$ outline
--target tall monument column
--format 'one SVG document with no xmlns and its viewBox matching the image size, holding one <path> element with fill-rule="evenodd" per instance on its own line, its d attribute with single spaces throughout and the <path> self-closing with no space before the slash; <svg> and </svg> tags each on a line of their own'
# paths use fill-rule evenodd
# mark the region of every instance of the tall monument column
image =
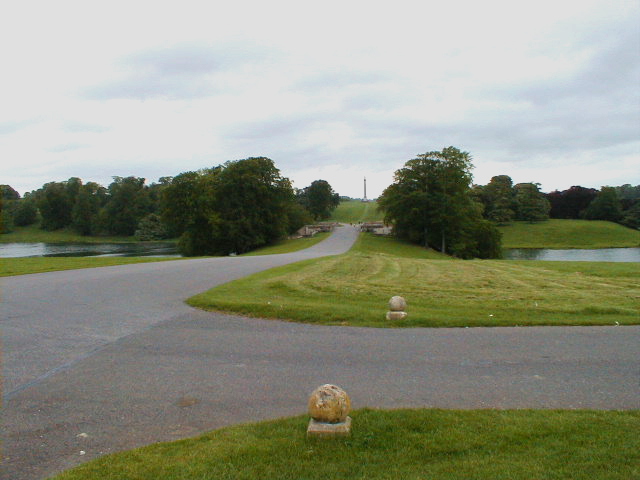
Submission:
<svg viewBox="0 0 640 480">
<path fill-rule="evenodd" d="M 363 201 L 367 201 L 366 186 L 366 177 L 364 177 L 364 194 Z"/>
</svg>

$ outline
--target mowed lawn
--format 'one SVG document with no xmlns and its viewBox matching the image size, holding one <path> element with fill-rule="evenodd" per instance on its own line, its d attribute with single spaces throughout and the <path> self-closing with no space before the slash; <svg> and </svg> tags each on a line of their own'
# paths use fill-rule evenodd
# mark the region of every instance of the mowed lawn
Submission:
<svg viewBox="0 0 640 480">
<path fill-rule="evenodd" d="M 0 243 L 103 243 L 124 243 L 137 242 L 136 238 L 132 236 L 83 236 L 68 228 L 50 231 L 40 229 L 37 224 L 21 227 L 14 227 L 13 231 L 9 233 L 0 234 Z"/>
<path fill-rule="evenodd" d="M 377 204 L 375 201 L 363 202 L 359 200 L 346 200 L 341 202 L 333 212 L 329 220 L 334 222 L 347 223 L 369 222 L 382 220 L 383 214 L 377 211 Z"/>
<path fill-rule="evenodd" d="M 455 327 L 533 325 L 619 325 L 640 323 L 640 276 L 637 263 L 507 261 L 503 260 L 454 260 L 435 252 L 387 238 L 362 233 L 351 252 L 343 255 L 306 261 L 273 269 L 222 285 L 189 299 L 187 303 L 199 308 L 319 324 L 382 327 Z M 403 321 L 385 321 L 389 297 L 399 294 L 407 299 L 409 316 Z"/>
<path fill-rule="evenodd" d="M 513 410 L 477 410 L 473 411 L 422 409 L 384 411 L 365 409 L 352 412 L 353 432 L 351 437 L 330 441 L 304 438 L 308 417 L 304 416 L 221 429 L 190 439 L 154 445 L 106 456 L 57 476 L 56 480 L 124 479 L 129 480 L 191 480 L 198 479 L 225 480 L 325 480 L 329 479 L 408 480 L 436 479 L 441 480 L 496 480 L 567 479 L 628 480 L 640 477 L 640 411 L 605 411 Z"/>
<path fill-rule="evenodd" d="M 552 219 L 538 223 L 516 222 L 508 226 L 498 227 L 503 236 L 502 241 L 504 248 L 549 248 L 554 249 L 633 247 L 640 247 L 640 231 L 631 229 L 615 223 L 605 221 Z"/>
</svg>

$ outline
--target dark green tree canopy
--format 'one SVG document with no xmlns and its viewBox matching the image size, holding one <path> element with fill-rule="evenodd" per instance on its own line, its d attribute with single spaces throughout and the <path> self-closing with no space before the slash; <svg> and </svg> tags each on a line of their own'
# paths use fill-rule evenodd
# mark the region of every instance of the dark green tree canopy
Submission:
<svg viewBox="0 0 640 480">
<path fill-rule="evenodd" d="M 470 155 L 452 146 L 439 151 L 428 152 L 408 161 L 403 168 L 395 172 L 394 183 L 385 189 L 378 201 L 379 208 L 385 213 L 385 222 L 392 224 L 396 235 L 409 241 L 427 246 L 438 246 L 441 251 L 467 258 L 476 256 L 487 257 L 499 255 L 499 234 L 495 228 L 482 219 L 482 207 L 473 200 L 471 193 L 472 165 Z"/>
<path fill-rule="evenodd" d="M 568 189 L 563 191 L 556 190 L 547 194 L 546 197 L 551 206 L 549 214 L 551 218 L 572 219 L 578 219 L 583 217 L 586 209 L 597 195 L 598 191 L 592 188 L 587 188 L 579 186 L 573 186 Z"/>
<path fill-rule="evenodd" d="M 180 247 L 184 254 L 193 255 L 242 253 L 277 240 L 287 235 L 296 224 L 295 218 L 300 214 L 295 205 L 295 195 L 289 179 L 282 177 L 272 160 L 265 157 L 253 157 L 242 160 L 228 162 L 212 169 L 182 174 L 175 177 L 162 193 L 162 217 L 174 232 L 181 232 Z"/>
<path fill-rule="evenodd" d="M 516 219 L 531 222 L 536 222 L 546 220 L 549 218 L 550 205 L 548 201 L 539 189 L 539 184 L 535 183 L 519 183 L 514 188 L 515 192 L 516 214 Z"/>
<path fill-rule="evenodd" d="M 296 195 L 301 205 L 308 210 L 314 220 L 324 220 L 330 217 L 331 213 L 340 204 L 340 195 L 336 193 L 328 182 L 324 180 L 314 180 L 309 187 L 297 191 Z"/>
<path fill-rule="evenodd" d="M 616 222 L 620 221 L 623 216 L 621 205 L 616 189 L 612 187 L 603 186 L 595 199 L 591 202 L 585 212 L 585 218 L 592 220 L 606 220 Z"/>
</svg>

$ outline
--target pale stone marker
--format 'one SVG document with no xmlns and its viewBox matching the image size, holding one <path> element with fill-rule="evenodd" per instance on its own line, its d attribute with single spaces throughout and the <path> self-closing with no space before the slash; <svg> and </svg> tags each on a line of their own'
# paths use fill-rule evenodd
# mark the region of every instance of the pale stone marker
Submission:
<svg viewBox="0 0 640 480">
<path fill-rule="evenodd" d="M 351 430 L 351 418 L 347 415 L 350 411 L 350 399 L 346 392 L 337 385 L 326 384 L 317 388 L 311 395 L 309 399 L 308 406 L 309 413 L 312 418 L 309 423 L 306 436 L 324 437 L 349 435 Z"/>
<path fill-rule="evenodd" d="M 406 310 L 407 304 L 406 300 L 402 297 L 398 296 L 393 296 L 389 302 L 389 310 L 386 315 L 386 320 L 401 320 L 405 319 L 408 315 L 405 310 Z"/>
</svg>

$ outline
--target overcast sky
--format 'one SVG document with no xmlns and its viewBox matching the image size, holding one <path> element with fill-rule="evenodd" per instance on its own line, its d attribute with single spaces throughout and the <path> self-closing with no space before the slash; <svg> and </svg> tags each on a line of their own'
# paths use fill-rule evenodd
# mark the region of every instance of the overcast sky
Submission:
<svg viewBox="0 0 640 480">
<path fill-rule="evenodd" d="M 418 154 L 452 145 L 472 154 L 475 183 L 486 184 L 493 175 L 509 174 L 515 182 L 541 182 L 544 192 L 579 185 L 598 188 L 603 185 L 640 184 L 640 0 L 620 1 L 402 1 L 376 2 L 334 1 L 117 2 L 20 1 L 4 2 L 0 9 L 0 147 L 1 183 L 10 185 L 22 194 L 50 181 L 62 181 L 74 176 L 108 186 L 112 176 L 139 176 L 151 183 L 159 178 L 251 156 L 267 156 L 300 189 L 316 179 L 325 179 L 342 195 L 362 197 L 363 176 L 367 177 L 368 197 L 375 197 L 393 181 L 393 172 Z"/>
</svg>

